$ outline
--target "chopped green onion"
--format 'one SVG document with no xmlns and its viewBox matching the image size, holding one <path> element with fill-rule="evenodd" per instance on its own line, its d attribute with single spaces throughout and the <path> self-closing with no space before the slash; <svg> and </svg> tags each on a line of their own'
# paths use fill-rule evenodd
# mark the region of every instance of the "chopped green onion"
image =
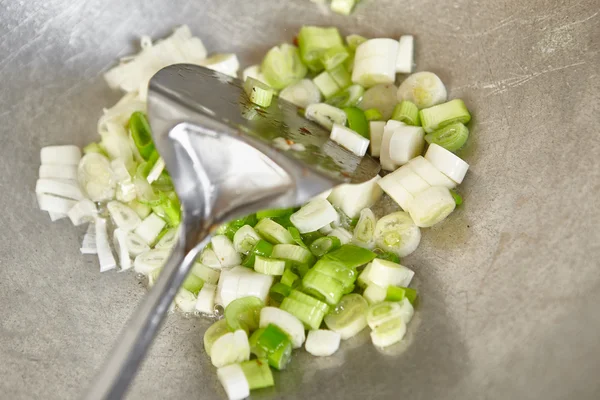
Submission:
<svg viewBox="0 0 600 400">
<path fill-rule="evenodd" d="M 362 331 L 367 325 L 367 320 L 366 318 L 369 306 L 367 302 L 361 295 L 353 293 L 343 296 L 337 306 L 329 313 L 324 318 L 325 323 L 329 329 L 341 335 L 341 339 L 346 340 Z"/>
<path fill-rule="evenodd" d="M 92 142 L 83 148 L 83 153 L 85 154 L 94 153 L 98 153 L 106 157 L 107 157 L 106 151 L 105 150 L 102 146 L 102 145 L 98 143 Z"/>
<path fill-rule="evenodd" d="M 218 282 L 220 275 L 220 271 L 209 267 L 197 261 L 192 268 L 191 273 L 197 276 L 206 282 L 205 283 L 216 285 Z"/>
<path fill-rule="evenodd" d="M 226 320 L 222 319 L 214 323 L 208 328 L 204 334 L 203 340 L 204 344 L 204 348 L 208 356 L 210 356 L 212 347 L 215 341 L 225 334 L 230 332 L 230 330 Z"/>
<path fill-rule="evenodd" d="M 135 211 L 139 217 L 143 219 L 147 217 L 152 211 L 151 207 L 147 206 L 148 205 L 143 204 L 136 200 L 132 201 L 126 204 Z"/>
<path fill-rule="evenodd" d="M 211 351 L 211 362 L 215 367 L 220 368 L 227 365 L 249 360 L 250 354 L 250 348 L 247 333 L 243 330 L 240 329 L 233 332 L 226 333 L 217 339 L 213 344 Z"/>
<path fill-rule="evenodd" d="M 384 118 L 383 117 L 383 116 L 379 110 L 375 108 L 371 108 L 364 111 L 365 118 L 369 121 L 378 121 Z"/>
<path fill-rule="evenodd" d="M 327 304 L 315 298 L 308 294 L 302 292 L 298 290 L 292 290 L 288 297 L 295 300 L 299 301 L 302 303 L 312 306 L 317 307 L 326 314 L 329 312 L 330 308 Z"/>
<path fill-rule="evenodd" d="M 368 263 L 376 257 L 375 253 L 369 250 L 351 244 L 347 244 L 342 246 L 338 249 L 326 254 L 323 258 L 336 261 L 349 268 L 355 268 Z"/>
<path fill-rule="evenodd" d="M 346 36 L 346 42 L 348 46 L 351 51 L 355 51 L 357 47 L 368 40 L 368 39 L 360 35 L 355 34 L 351 34 L 351 35 Z"/>
<path fill-rule="evenodd" d="M 315 122 L 329 130 L 331 130 L 334 124 L 345 125 L 347 120 L 346 114 L 340 109 L 325 103 L 315 103 L 317 104 L 312 104 L 307 107 L 305 113 L 305 117 L 310 120 Z"/>
<path fill-rule="evenodd" d="M 332 11 L 336 12 L 336 13 L 344 15 L 350 15 L 354 6 L 356 2 L 356 0 L 332 0 L 330 7 Z"/>
<path fill-rule="evenodd" d="M 266 55 L 262 62 L 261 67 L 262 74 L 272 88 L 280 90 L 293 83 L 303 78 L 307 72 L 306 66 L 301 61 L 297 47 L 289 44 L 284 44 L 272 48 Z"/>
<path fill-rule="evenodd" d="M 313 79 L 314 84 L 316 85 L 321 93 L 326 100 L 335 94 L 340 90 L 340 87 L 332 77 L 327 71 L 324 71 Z"/>
<path fill-rule="evenodd" d="M 334 125 L 330 134 L 330 139 L 360 157 L 364 156 L 369 146 L 369 140 L 351 129 L 340 125 L 334 124 Z"/>
<path fill-rule="evenodd" d="M 239 364 L 230 364 L 217 369 L 217 375 L 218 379 L 226 393 L 229 400 L 240 400 L 249 397 L 250 393 L 250 387 L 244 372 Z"/>
<path fill-rule="evenodd" d="M 202 288 L 204 284 L 204 280 L 192 273 L 190 273 L 186 278 L 182 286 L 183 288 L 197 296 L 198 293 Z M 159 276 L 162 271 L 162 266 L 153 270 L 148 274 L 149 286 L 152 287 L 155 283 Z"/>
<path fill-rule="evenodd" d="M 286 297 L 281 304 L 280 309 L 286 311 L 293 315 L 301 321 L 307 329 L 318 329 L 326 313 L 320 305 L 313 305 L 305 303 L 290 297 Z M 318 303 L 322 304 L 324 303 L 320 302 Z"/>
<path fill-rule="evenodd" d="M 389 261 L 400 264 L 400 258 L 396 253 L 384 251 L 380 249 L 375 249 L 375 253 L 377 254 L 377 258 Z"/>
<path fill-rule="evenodd" d="M 302 322 L 295 316 L 281 308 L 270 307 L 266 307 L 262 309 L 260 317 L 260 327 L 266 327 L 270 324 L 274 324 L 288 335 L 292 339 L 293 348 L 300 348 L 304 342 L 305 338 L 305 330 Z M 289 299 L 287 297 L 284 302 Z"/>
<path fill-rule="evenodd" d="M 250 339 L 251 352 L 260 358 L 266 358 L 269 365 L 278 370 L 284 370 L 291 359 L 292 353 L 292 343 L 288 334 L 281 329 L 276 325 L 271 323 L 254 332 Z"/>
<path fill-rule="evenodd" d="M 371 331 L 371 337 L 373 344 L 377 347 L 386 347 L 401 341 L 406 333 L 406 324 L 402 318 L 394 318 L 387 321 Z"/>
<path fill-rule="evenodd" d="M 262 82 L 248 76 L 244 83 L 244 89 L 249 98 L 251 102 L 259 106 L 263 107 L 267 107 L 271 104 L 274 92 L 272 88 Z"/>
<path fill-rule="evenodd" d="M 275 258 L 291 262 L 293 264 L 306 264 L 310 266 L 314 264 L 315 260 L 313 256 L 310 251 L 300 246 L 291 244 L 278 244 L 273 247 L 272 257 Z"/>
<path fill-rule="evenodd" d="M 339 217 L 335 209 L 326 199 L 316 198 L 306 204 L 293 214 L 291 215 L 290 220 L 301 233 L 312 232 L 317 230 L 335 221 Z M 291 241 L 286 243 L 291 243 Z"/>
<path fill-rule="evenodd" d="M 227 236 L 223 235 L 216 235 L 211 238 L 211 242 L 214 253 L 219 261 L 222 267 L 231 267 L 235 266 L 240 265 L 241 261 L 241 257 L 236 251 L 231 240 Z"/>
<path fill-rule="evenodd" d="M 403 101 L 396 105 L 393 112 L 392 117 L 393 121 L 394 120 L 400 121 L 408 125 L 418 126 L 420 125 L 419 110 L 417 106 L 413 103 L 404 99 Z"/>
<path fill-rule="evenodd" d="M 283 243 L 290 244 L 294 242 L 293 238 L 286 228 L 269 218 L 264 218 L 258 222 L 254 228 L 259 234 L 269 242 L 273 244 L 278 244 Z"/>
<path fill-rule="evenodd" d="M 353 243 L 361 247 L 368 248 L 374 248 L 374 234 L 376 223 L 376 219 L 374 213 L 368 208 L 366 208 L 361 211 L 360 217 L 356 226 L 353 233 Z"/>
<path fill-rule="evenodd" d="M 343 109 L 347 116 L 347 123 L 349 128 L 360 135 L 368 139 L 369 139 L 369 127 L 368 122 L 363 111 L 356 107 L 347 107 Z"/>
<path fill-rule="evenodd" d="M 385 301 L 387 293 L 387 288 L 377 285 L 373 283 L 369 283 L 363 293 L 363 297 L 367 300 L 367 302 L 371 305 L 377 304 Z"/>
<path fill-rule="evenodd" d="M 284 260 L 275 259 L 256 256 L 254 264 L 254 271 L 267 275 L 282 275 L 285 269 L 286 263 Z"/>
<path fill-rule="evenodd" d="M 280 282 L 275 284 L 271 287 L 269 294 L 270 298 L 278 303 L 281 303 L 285 297 L 288 297 L 292 290 L 291 287 L 288 286 Z"/>
<path fill-rule="evenodd" d="M 462 196 L 455 191 L 454 190 L 450 190 L 450 194 L 451 194 L 457 206 L 461 205 L 463 203 L 463 199 Z"/>
<path fill-rule="evenodd" d="M 318 298 L 322 299 L 330 305 L 334 305 L 338 303 L 344 293 L 344 288 L 342 282 L 315 269 L 311 269 L 303 278 L 302 283 L 304 288 L 312 294 L 315 294 Z M 313 329 L 317 329 L 318 327 L 313 327 Z"/>
<path fill-rule="evenodd" d="M 253 268 L 256 256 L 270 257 L 272 253 L 273 249 L 273 245 L 267 241 L 260 239 L 256 244 L 245 259 L 242 265 L 246 267 Z"/>
<path fill-rule="evenodd" d="M 291 226 L 287 228 L 295 243 L 300 246 L 308 250 L 308 246 L 305 244 L 299 231 L 296 227 L 292 226 Z"/>
<path fill-rule="evenodd" d="M 435 168 L 452 180 L 456 184 L 460 184 L 463 180 L 469 168 L 469 164 L 451 152 L 440 146 L 434 143 L 431 143 L 428 148 L 425 154 L 425 159 Z M 441 185 L 452 189 L 455 185 Z"/>
<path fill-rule="evenodd" d="M 447 97 L 447 91 L 441 79 L 434 73 L 422 71 L 412 74 L 402 82 L 397 91 L 397 100 L 407 100 L 412 102 L 420 109 L 428 108 L 446 101 Z"/>
<path fill-rule="evenodd" d="M 250 390 L 259 389 L 274 386 L 274 381 L 272 373 L 269 367 L 268 360 L 266 359 L 255 359 L 253 360 L 245 361 L 240 364 L 242 370 L 246 378 Z"/>
<path fill-rule="evenodd" d="M 331 98 L 327 99 L 327 103 L 334 106 L 339 108 L 352 107 L 356 106 L 361 100 L 365 92 L 364 88 L 360 85 L 354 84 L 335 93 Z"/>
<path fill-rule="evenodd" d="M 388 302 L 386 301 L 370 306 L 367 315 L 367 323 L 371 329 L 375 329 L 379 326 L 388 321 L 392 319 L 400 317 L 402 313 L 400 304 L 396 302 Z"/>
<path fill-rule="evenodd" d="M 433 132 L 439 129 L 458 122 L 465 124 L 469 122 L 471 118 L 471 116 L 463 101 L 459 99 L 455 99 L 448 102 L 424 109 L 420 111 L 420 117 L 422 126 L 428 134 Z"/>
<path fill-rule="evenodd" d="M 339 66 L 343 66 L 343 63 L 351 56 L 345 46 L 341 45 L 336 45 L 326 50 L 321 56 L 321 62 L 327 71 L 335 68 Z"/>
<path fill-rule="evenodd" d="M 280 282 L 285 285 L 291 288 L 293 288 L 298 285 L 299 281 L 299 276 L 293 272 L 289 269 L 286 269 L 283 274 Z"/>
<path fill-rule="evenodd" d="M 314 232 L 310 232 L 303 234 L 302 233 L 302 238 L 305 243 L 309 246 L 316 240 L 324 236 L 321 232 L 317 231 L 312 231 Z"/>
<path fill-rule="evenodd" d="M 410 215 L 405 212 L 400 211 L 386 215 L 378 220 L 375 229 L 375 241 L 377 246 L 384 251 L 392 252 L 396 254 L 400 257 L 405 257 L 415 251 L 419 244 L 421 239 L 421 233 L 419 228 L 413 221 Z"/>
<path fill-rule="evenodd" d="M 131 116 L 129 122 L 129 127 L 132 139 L 143 159 L 148 160 L 155 149 L 152 137 L 151 129 L 145 114 L 139 111 L 135 111 Z"/>
<path fill-rule="evenodd" d="M 315 240 L 310 246 L 310 250 L 316 257 L 321 257 L 327 253 L 340 247 L 341 245 L 339 238 L 332 236 L 326 236 Z"/>
<path fill-rule="evenodd" d="M 426 135 L 425 139 L 429 144 L 434 143 L 439 145 L 450 151 L 454 152 L 462 147 L 467 141 L 469 134 L 469 130 L 462 122 L 456 122 L 436 130 Z"/>
<path fill-rule="evenodd" d="M 297 210 L 294 208 L 285 208 L 281 209 L 271 209 L 259 211 L 256 214 L 257 219 L 260 220 L 266 218 L 271 218 L 287 216 L 292 214 Z"/>
<path fill-rule="evenodd" d="M 305 350 L 310 354 L 317 356 L 329 356 L 335 353 L 339 348 L 341 339 L 341 335 L 339 333 L 325 329 L 321 329 L 317 330 L 313 330 L 309 331 L 305 345 Z"/>
<path fill-rule="evenodd" d="M 329 48 L 343 44 L 341 36 L 336 28 L 324 28 L 313 26 L 303 26 L 300 30 L 297 38 L 302 60 L 312 71 L 317 72 L 323 69 L 323 65 L 321 61 L 322 54 Z"/>
<path fill-rule="evenodd" d="M 231 240 L 233 240 L 236 232 L 245 225 L 250 225 L 248 226 L 254 227 L 258 221 L 256 215 L 257 214 L 252 214 L 245 217 L 234 220 L 220 226 L 215 233 L 227 236 Z"/>
<path fill-rule="evenodd" d="M 351 75 L 342 63 L 334 68 L 328 70 L 329 74 L 336 83 L 342 89 L 346 88 L 352 84 Z"/>
<path fill-rule="evenodd" d="M 259 325 L 259 318 L 261 309 L 265 306 L 262 300 L 256 297 L 250 296 L 236 299 L 229 303 L 225 309 L 225 316 L 228 326 L 231 331 L 235 331 L 241 329 L 249 333 L 257 329 Z"/>
<path fill-rule="evenodd" d="M 420 227 L 430 227 L 444 220 L 456 207 L 456 203 L 448 188 L 440 186 L 434 186 L 425 190 L 417 195 L 409 207 L 409 213 L 415 224 Z"/>
<path fill-rule="evenodd" d="M 248 225 L 243 225 L 235 234 L 233 240 L 234 248 L 238 253 L 247 254 L 253 249 L 256 244 L 261 238 L 252 227 Z"/>
<path fill-rule="evenodd" d="M 397 302 L 401 301 L 406 298 L 414 306 L 417 296 L 417 291 L 414 289 L 406 287 L 388 286 L 385 301 Z"/>
<path fill-rule="evenodd" d="M 394 263 L 390 261 L 375 258 L 371 264 L 371 269 L 368 277 L 371 282 L 382 287 L 386 287 L 390 285 L 408 287 L 414 275 L 414 272 L 408 268 L 400 264 Z"/>
<path fill-rule="evenodd" d="M 349 293 L 353 290 L 357 275 L 357 271 L 353 267 L 348 267 L 339 262 L 323 258 L 317 262 L 311 271 L 315 271 L 339 281 L 342 285 L 343 294 Z"/>
</svg>

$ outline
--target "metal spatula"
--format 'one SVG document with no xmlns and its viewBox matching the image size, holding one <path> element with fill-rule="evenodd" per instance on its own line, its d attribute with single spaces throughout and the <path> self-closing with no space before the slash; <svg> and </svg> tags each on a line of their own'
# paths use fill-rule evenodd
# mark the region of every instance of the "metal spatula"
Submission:
<svg viewBox="0 0 600 400">
<path fill-rule="evenodd" d="M 151 79 L 148 98 L 148 112 L 156 147 L 165 161 L 183 208 L 183 216 L 178 239 L 166 264 L 156 283 L 132 317 L 88 394 L 87 399 L 117 399 L 123 396 L 198 253 L 208 242 L 212 231 L 219 225 L 231 219 L 263 209 L 300 205 L 319 193 L 345 182 L 359 183 L 370 179 L 379 172 L 379 164 L 369 157 L 360 158 L 328 140 L 330 133 L 300 116 L 295 106 L 276 97 L 266 110 L 252 105 L 242 89 L 240 81 L 202 67 L 190 65 L 173 65 L 160 71 Z M 301 150 L 281 150 L 273 145 L 276 137 L 304 146 L 293 146 Z"/>
</svg>

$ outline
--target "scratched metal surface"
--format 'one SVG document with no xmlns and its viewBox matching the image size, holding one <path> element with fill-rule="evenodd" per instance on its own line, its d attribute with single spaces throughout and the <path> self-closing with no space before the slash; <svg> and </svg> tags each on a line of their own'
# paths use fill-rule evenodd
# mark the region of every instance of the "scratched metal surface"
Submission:
<svg viewBox="0 0 600 400">
<path fill-rule="evenodd" d="M 461 155 L 472 165 L 461 190 L 467 202 L 442 225 L 425 232 L 421 248 L 405 262 L 417 271 L 416 283 L 422 295 L 418 316 L 410 330 L 410 346 L 399 355 L 382 354 L 369 345 L 367 334 L 345 344 L 337 356 L 317 360 L 301 352 L 288 372 L 276 374 L 277 388 L 255 393 L 252 398 L 495 399 L 597 399 L 600 395 L 599 289 L 600 225 L 599 57 L 600 23 L 597 0 L 564 1 L 366 0 L 350 18 L 326 14 L 309 1 L 132 1 L 0 0 L 0 180 L 3 230 L 0 257 L 0 397 L 10 399 L 78 399 L 145 290 L 131 274 L 107 273 L 100 276 L 95 259 L 79 256 L 78 248 L 83 232 L 64 221 L 51 224 L 47 216 L 37 210 L 33 192 L 41 146 L 64 143 L 84 144 L 95 138 L 95 125 L 102 108 L 119 98 L 104 85 L 101 75 L 115 58 L 131 53 L 140 34 L 162 36 L 175 24 L 188 23 L 212 51 L 239 53 L 246 66 L 272 45 L 292 37 L 301 24 L 335 24 L 347 32 L 395 37 L 407 31 L 416 35 L 418 69 L 436 71 L 448 85 L 452 97 L 463 97 L 474 113 L 473 134 Z M 224 398 L 202 348 L 203 321 L 171 315 L 131 391 L 129 399 Z"/>
</svg>

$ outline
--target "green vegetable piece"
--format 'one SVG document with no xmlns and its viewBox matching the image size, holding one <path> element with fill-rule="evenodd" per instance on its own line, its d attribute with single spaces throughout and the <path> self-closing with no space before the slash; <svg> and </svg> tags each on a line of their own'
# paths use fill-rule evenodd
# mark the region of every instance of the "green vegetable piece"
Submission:
<svg viewBox="0 0 600 400">
<path fill-rule="evenodd" d="M 450 151 L 454 152 L 464 146 L 469 136 L 469 130 L 462 122 L 456 122 L 436 130 L 426 135 L 425 139 L 429 144 L 434 143 L 439 145 Z"/>
<path fill-rule="evenodd" d="M 148 160 L 155 149 L 152 139 L 151 129 L 145 114 L 139 111 L 135 111 L 131 116 L 129 122 L 129 129 L 134 143 L 143 159 Z"/>
<path fill-rule="evenodd" d="M 231 302 L 225 309 L 225 317 L 228 326 L 231 331 L 241 329 L 245 330 L 248 334 L 259 328 L 259 322 L 260 310 L 265 306 L 262 300 L 253 296 L 249 296 L 247 297 L 239 298 Z"/>
<path fill-rule="evenodd" d="M 349 128 L 364 137 L 370 140 L 369 124 L 365 116 L 365 113 L 360 109 L 356 107 L 348 107 L 343 109 L 347 116 L 347 123 Z"/>
<path fill-rule="evenodd" d="M 415 104 L 409 101 L 405 100 L 395 106 L 394 110 L 392 114 L 392 119 L 402 122 L 408 125 L 417 126 L 421 125 L 420 124 L 419 109 Z"/>
</svg>

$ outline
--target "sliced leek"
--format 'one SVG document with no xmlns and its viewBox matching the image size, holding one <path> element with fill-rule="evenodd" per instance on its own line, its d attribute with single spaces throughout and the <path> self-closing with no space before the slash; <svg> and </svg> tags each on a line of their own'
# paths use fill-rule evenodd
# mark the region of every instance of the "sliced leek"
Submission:
<svg viewBox="0 0 600 400">
<path fill-rule="evenodd" d="M 371 249 L 374 247 L 374 234 L 376 223 L 376 218 L 373 212 L 368 208 L 366 208 L 361 211 L 359 219 L 355 227 L 352 238 L 352 243 L 359 246 Z"/>
<path fill-rule="evenodd" d="M 305 114 L 306 118 L 317 123 L 327 129 L 331 130 L 334 124 L 345 125 L 347 121 L 346 113 L 340 109 L 325 103 L 310 104 L 306 109 Z"/>
<path fill-rule="evenodd" d="M 446 101 L 447 97 L 446 89 L 443 83 L 439 77 L 433 73 L 429 72 L 418 72 L 411 75 L 402 82 L 397 91 L 397 99 L 399 102 L 405 100 L 412 102 L 420 109 L 428 108 Z"/>
<path fill-rule="evenodd" d="M 430 227 L 442 221 L 455 209 L 456 203 L 448 188 L 440 186 L 434 186 L 418 194 L 410 205 L 408 210 L 411 217 L 417 226 L 422 227 Z"/>
<path fill-rule="evenodd" d="M 236 252 L 244 254 L 248 254 L 256 244 L 261 238 L 256 232 L 250 225 L 245 225 L 238 229 L 234 235 L 233 242 L 234 248 Z"/>
<path fill-rule="evenodd" d="M 290 220 L 301 233 L 313 232 L 327 225 L 336 220 L 337 216 L 337 213 L 329 201 L 322 199 L 315 199 L 306 204 L 291 216 Z"/>
<path fill-rule="evenodd" d="M 465 124 L 469 122 L 471 118 L 471 116 L 463 101 L 459 99 L 455 99 L 445 103 L 421 110 L 420 113 L 421 123 L 426 133 L 430 133 L 455 123 L 460 123 Z"/>
<path fill-rule="evenodd" d="M 424 158 L 431 163 L 436 168 L 445 175 L 458 184 L 462 183 L 470 165 L 451 152 L 436 144 L 433 143 L 429 146 Z"/>
<path fill-rule="evenodd" d="M 300 108 L 307 108 L 309 105 L 319 103 L 321 99 L 321 94 L 318 87 L 309 79 L 303 79 L 286 87 L 279 93 L 279 97 L 290 102 Z"/>
<path fill-rule="evenodd" d="M 337 186 L 332 192 L 328 199 L 333 205 L 341 209 L 344 214 L 351 218 L 355 218 L 359 216 L 361 210 L 370 207 L 378 201 L 382 194 L 382 190 L 377 183 L 381 178 L 377 175 L 370 180 L 360 184 L 345 184 Z"/>
<path fill-rule="evenodd" d="M 112 201 L 107 204 L 107 208 L 113 221 L 117 227 L 121 229 L 126 232 L 132 231 L 137 228 L 141 224 L 141 220 L 134 210 L 123 204 L 117 201 Z"/>
<path fill-rule="evenodd" d="M 389 141 L 389 149 L 391 161 L 398 165 L 403 165 L 409 162 L 413 158 L 420 155 L 422 153 L 424 146 L 424 132 L 423 128 L 416 126 L 411 126 L 405 125 L 395 129 Z"/>
<path fill-rule="evenodd" d="M 41 164 L 44 165 L 48 164 L 55 165 L 76 165 L 80 162 L 81 156 L 81 151 L 78 146 L 70 145 L 64 145 L 60 146 L 49 146 L 41 148 L 40 154 Z"/>
<path fill-rule="evenodd" d="M 441 172 L 429 161 L 421 156 L 419 156 L 412 159 L 408 164 L 411 169 L 431 186 L 442 186 L 446 187 L 450 189 L 456 187 L 456 182 L 449 178 Z"/>
<path fill-rule="evenodd" d="M 354 336 L 364 329 L 367 325 L 366 317 L 368 309 L 368 304 L 363 297 L 354 293 L 343 296 L 337 306 L 328 314 L 324 318 L 325 323 L 329 329 L 340 334 L 341 339 L 344 340 Z"/>
<path fill-rule="evenodd" d="M 357 83 L 365 87 L 369 87 L 383 83 L 393 83 L 395 79 L 396 69 L 396 62 L 399 45 L 398 41 L 392 39 L 382 38 L 368 40 L 356 48 L 352 78 L 353 82 Z"/>
<path fill-rule="evenodd" d="M 281 46 L 277 46 L 268 51 L 261 65 L 261 71 L 269 86 L 279 90 L 303 78 L 307 72 L 306 66 L 301 62 L 298 48 L 292 45 L 286 44 L 282 44 Z"/>
<path fill-rule="evenodd" d="M 400 264 L 389 261 L 376 258 L 371 264 L 371 268 L 368 277 L 369 281 L 386 289 L 389 286 L 397 286 L 408 287 L 414 275 L 414 271 Z"/>
<path fill-rule="evenodd" d="M 327 330 L 309 330 L 305 344 L 305 348 L 307 352 L 315 356 L 329 356 L 335 353 L 339 348 L 341 339 L 341 335 L 335 331 Z"/>
<path fill-rule="evenodd" d="M 250 350 L 247 333 L 245 331 L 240 329 L 233 332 L 226 333 L 217 339 L 213 344 L 211 348 L 211 362 L 215 367 L 220 368 L 227 365 L 249 360 L 250 354 Z"/>
<path fill-rule="evenodd" d="M 392 252 L 396 254 L 400 257 L 405 257 L 415 251 L 419 244 L 421 239 L 421 233 L 419 228 L 413 221 L 410 215 L 405 212 L 399 211 L 385 216 L 378 220 L 375 229 L 375 241 L 377 246 L 382 250 Z"/>
<path fill-rule="evenodd" d="M 300 348 L 305 340 L 305 331 L 302 322 L 297 318 L 291 314 L 281 309 L 273 307 L 264 307 L 260 313 L 260 327 L 266 327 L 270 324 L 274 324 L 289 335 L 292 340 L 293 348 Z"/>
<path fill-rule="evenodd" d="M 330 135 L 330 139 L 360 157 L 364 156 L 369 146 L 369 140 L 351 129 L 345 127 L 337 124 L 334 124 Z"/>
<path fill-rule="evenodd" d="M 380 157 L 381 146 L 383 137 L 384 129 L 386 122 L 384 121 L 369 121 L 370 141 L 370 149 L 369 151 L 371 156 L 376 157 Z"/>
<path fill-rule="evenodd" d="M 212 237 L 211 242 L 213 250 L 219 261 L 222 267 L 232 267 L 241 264 L 241 259 L 239 255 L 236 251 L 232 242 L 224 235 L 216 235 Z"/>
<path fill-rule="evenodd" d="M 404 35 L 400 37 L 399 42 L 398 55 L 396 61 L 396 72 L 399 73 L 409 74 L 412 73 L 414 66 L 414 39 L 412 35 Z"/>
</svg>

